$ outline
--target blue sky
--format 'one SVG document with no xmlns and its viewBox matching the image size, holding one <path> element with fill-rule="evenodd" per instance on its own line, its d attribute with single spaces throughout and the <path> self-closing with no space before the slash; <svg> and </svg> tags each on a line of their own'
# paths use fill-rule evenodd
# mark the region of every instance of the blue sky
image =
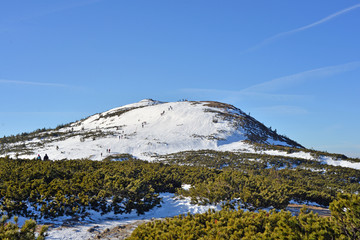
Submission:
<svg viewBox="0 0 360 240">
<path fill-rule="evenodd" d="M 74 121 L 112 108 L 150 98 L 162 101 L 193 100 L 212 100 L 230 103 L 248 113 L 266 125 L 291 138 L 308 148 L 346 154 L 353 157 L 360 157 L 360 78 L 360 1 L 350 0 L 346 1 L 230 0 L 225 1 L 203 0 L 152 0 L 125 1 L 121 0 L 62 0 L 56 1 L 34 0 L 30 1 L 6 0 L 0 2 L 0 136 L 32 131 L 39 128 L 47 128 Z"/>
</svg>

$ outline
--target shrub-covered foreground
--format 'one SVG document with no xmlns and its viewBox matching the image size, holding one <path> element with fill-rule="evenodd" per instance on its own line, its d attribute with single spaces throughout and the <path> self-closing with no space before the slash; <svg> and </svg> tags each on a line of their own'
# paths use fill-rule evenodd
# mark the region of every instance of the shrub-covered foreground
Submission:
<svg viewBox="0 0 360 240">
<path fill-rule="evenodd" d="M 272 206 L 277 209 L 285 208 L 290 200 L 303 201 L 312 201 L 327 206 L 335 199 L 338 192 L 355 193 L 360 191 L 360 170 L 322 165 L 317 162 L 293 158 L 209 151 L 197 151 L 167 156 L 164 162 L 146 162 L 128 157 L 123 161 L 62 160 L 58 161 L 21 160 L 0 158 L 0 215 L 15 216 L 22 216 L 36 220 L 40 218 L 54 218 L 65 215 L 69 216 L 86 217 L 90 209 L 103 214 L 113 212 L 117 214 L 128 213 L 135 210 L 139 215 L 162 203 L 158 193 L 169 192 L 191 197 L 193 202 L 204 204 L 236 200 L 251 211 Z M 286 212 L 248 212 L 225 210 L 216 213 L 210 212 L 203 215 L 183 216 L 152 223 L 135 231 L 132 238 L 142 238 L 175 239 L 179 238 L 194 239 L 220 239 L 237 238 L 242 235 L 244 239 L 272 239 L 271 235 L 276 239 L 294 232 L 288 239 L 359 239 L 359 204 L 360 200 L 358 195 L 345 195 L 330 205 L 333 217 L 329 219 L 320 218 L 316 215 L 303 212 L 297 218 Z M 6 222 L 5 217 L 0 225 L 0 239 L 35 239 L 34 230 L 34 220 L 19 229 L 16 224 Z M 188 190 L 181 189 L 181 184 L 189 184 L 193 186 Z"/>
<path fill-rule="evenodd" d="M 180 195 L 192 197 L 193 202 L 200 203 L 217 203 L 221 201 L 228 200 L 237 199 L 248 208 L 257 209 L 272 206 L 278 209 L 284 208 L 288 205 L 289 200 L 314 202 L 324 206 L 329 206 L 330 202 L 334 200 L 338 192 L 351 193 L 360 192 L 360 171 L 355 169 L 325 165 L 317 161 L 294 158 L 283 156 L 275 156 L 245 153 L 223 152 L 219 152 L 207 150 L 200 151 L 191 151 L 173 154 L 164 157 L 163 161 L 173 164 L 188 165 L 195 167 L 205 167 L 219 170 L 219 174 L 200 182 L 191 182 L 192 187 L 189 191 L 179 190 Z"/>
<path fill-rule="evenodd" d="M 103 214 L 112 211 L 118 214 L 128 213 L 134 210 L 141 214 L 160 204 L 160 199 L 157 193 L 165 191 L 174 192 L 176 187 L 180 187 L 181 183 L 173 178 L 166 172 L 171 170 L 170 166 L 164 167 L 160 164 L 154 165 L 138 160 L 133 160 L 121 162 L 101 162 L 84 160 L 48 161 L 0 159 L 0 214 L 11 216 L 16 215 L 35 219 L 42 218 L 52 218 L 65 215 L 76 216 L 85 216 L 88 210 L 95 210 Z"/>
<path fill-rule="evenodd" d="M 162 203 L 158 193 L 163 192 L 169 192 L 191 197 L 193 202 L 202 204 L 215 203 L 237 199 L 240 204 L 251 210 L 272 207 L 279 209 L 285 208 L 290 200 L 315 202 L 327 206 L 334 200 L 338 192 L 351 193 L 360 191 L 360 170 L 337 167 L 319 166 L 317 162 L 313 164 L 308 161 L 302 162 L 298 159 L 286 159 L 271 157 L 246 155 L 218 152 L 188 152 L 184 159 L 179 155 L 167 164 L 161 162 L 153 163 L 137 160 L 127 156 L 128 160 L 120 161 L 65 160 L 59 161 L 17 160 L 6 158 L 0 158 L 0 215 L 16 216 L 22 216 L 34 219 L 45 218 L 53 218 L 66 215 L 70 216 L 85 217 L 90 209 L 104 214 L 112 211 L 117 214 L 128 213 L 135 210 L 139 215 Z M 189 190 L 181 189 L 181 184 L 192 184 Z M 262 158 L 255 161 L 250 159 L 257 156 Z M 281 166 L 289 162 L 290 168 Z"/>
<path fill-rule="evenodd" d="M 157 220 L 137 227 L 128 239 L 187 239 L 292 239 L 296 240 L 317 239 L 360 239 L 360 197 L 357 195 L 339 195 L 337 200 L 331 203 L 332 218 L 328 218 L 320 217 L 316 214 L 307 211 L 304 207 L 298 216 L 294 216 L 289 212 L 272 210 L 268 212 L 260 210 L 258 213 L 254 212 L 245 212 L 242 210 L 232 210 L 224 209 L 218 212 L 210 211 L 204 214 L 188 215 L 182 215 L 172 218 L 167 218 L 164 220 Z"/>
<path fill-rule="evenodd" d="M 47 229 L 47 227 L 42 227 L 40 231 L 37 235 L 36 237 L 35 231 L 37 226 L 35 221 L 33 220 L 27 220 L 24 225 L 20 228 L 17 224 L 17 219 L 15 216 L 15 223 L 9 222 L 8 221 L 8 217 L 6 216 L 2 216 L 0 220 L 0 239 L 11 240 L 44 240 L 45 238 L 45 233 Z"/>
</svg>

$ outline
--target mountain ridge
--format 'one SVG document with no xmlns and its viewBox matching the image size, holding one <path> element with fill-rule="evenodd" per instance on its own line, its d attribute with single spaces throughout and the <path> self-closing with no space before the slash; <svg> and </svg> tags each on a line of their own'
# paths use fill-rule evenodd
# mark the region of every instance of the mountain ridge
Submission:
<svg viewBox="0 0 360 240">
<path fill-rule="evenodd" d="M 190 150 L 200 150 L 207 149 L 223 151 L 248 151 L 252 147 L 251 143 L 256 143 L 286 146 L 298 148 L 304 148 L 303 146 L 287 137 L 278 134 L 241 110 L 229 104 L 212 101 L 191 101 L 163 102 L 150 99 L 145 99 L 135 103 L 129 104 L 92 115 L 84 119 L 64 125 L 60 125 L 56 128 L 37 132 L 33 132 L 9 143 L 2 139 L 1 155 L 7 155 L 23 158 L 32 158 L 38 154 L 44 155 L 46 153 L 54 160 L 63 159 L 88 158 L 99 161 L 109 154 L 130 154 L 143 159 L 152 160 L 152 156 Z"/>
</svg>

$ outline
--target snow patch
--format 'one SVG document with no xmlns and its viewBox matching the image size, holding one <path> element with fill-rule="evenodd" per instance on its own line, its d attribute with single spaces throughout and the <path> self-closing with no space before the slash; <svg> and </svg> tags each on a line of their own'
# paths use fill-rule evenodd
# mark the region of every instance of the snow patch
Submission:
<svg viewBox="0 0 360 240">
<path fill-rule="evenodd" d="M 134 211 L 129 214 L 117 215 L 110 213 L 102 216 L 96 212 L 90 212 L 88 220 L 80 224 L 68 227 L 57 227 L 49 229 L 47 240 L 75 240 L 90 239 L 96 234 L 88 231 L 88 229 L 96 227 L 97 230 L 103 231 L 107 228 L 112 228 L 121 225 L 127 224 L 139 220 L 155 219 L 175 216 L 181 214 L 191 213 L 189 214 L 206 213 L 209 209 L 213 209 L 217 211 L 221 209 L 220 204 L 216 205 L 208 205 L 206 206 L 190 204 L 190 198 L 179 199 L 175 198 L 174 194 L 168 193 L 163 193 L 159 195 L 163 200 L 162 206 L 151 210 L 143 215 L 138 216 Z"/>
<path fill-rule="evenodd" d="M 360 170 L 360 162 L 352 162 L 344 160 L 340 160 L 334 159 L 331 157 L 325 156 L 321 156 L 318 160 L 324 164 L 335 166 L 339 166 L 344 167 L 351 168 L 355 169 Z"/>
</svg>

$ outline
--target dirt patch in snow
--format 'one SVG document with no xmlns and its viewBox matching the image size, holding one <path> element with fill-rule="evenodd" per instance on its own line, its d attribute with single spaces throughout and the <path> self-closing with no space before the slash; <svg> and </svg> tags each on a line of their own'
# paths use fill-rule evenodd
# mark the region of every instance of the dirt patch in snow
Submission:
<svg viewBox="0 0 360 240">
<path fill-rule="evenodd" d="M 309 211 L 314 211 L 312 212 L 317 213 L 322 217 L 330 217 L 331 215 L 330 209 L 321 207 L 314 206 L 310 206 L 306 205 Z M 293 214 L 298 215 L 298 214 L 303 206 L 305 205 L 293 204 L 289 204 L 286 210 L 288 210 L 293 213 Z"/>
<path fill-rule="evenodd" d="M 131 234 L 135 229 L 135 228 L 144 223 L 145 223 L 149 222 L 154 220 L 139 220 L 132 223 L 126 224 L 122 224 L 112 228 L 111 229 L 107 228 L 103 231 L 99 231 L 97 226 L 93 226 L 87 230 L 92 233 L 98 232 L 92 239 L 113 240 L 121 240 L 125 239 L 131 235 Z"/>
</svg>

